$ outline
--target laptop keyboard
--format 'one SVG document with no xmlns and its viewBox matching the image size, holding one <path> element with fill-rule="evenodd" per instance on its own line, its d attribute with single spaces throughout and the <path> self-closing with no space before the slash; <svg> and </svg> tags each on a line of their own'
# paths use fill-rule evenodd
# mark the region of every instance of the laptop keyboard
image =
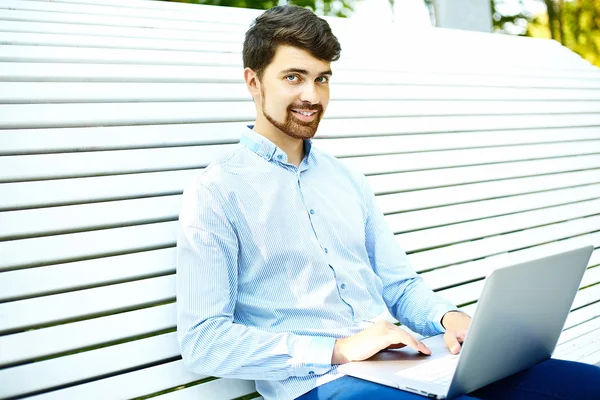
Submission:
<svg viewBox="0 0 600 400">
<path fill-rule="evenodd" d="M 446 384 L 450 383 L 456 369 L 460 355 L 456 354 L 426 362 L 410 368 L 402 370 L 396 373 L 396 375 L 416 380 L 429 382 L 439 384 Z"/>
</svg>

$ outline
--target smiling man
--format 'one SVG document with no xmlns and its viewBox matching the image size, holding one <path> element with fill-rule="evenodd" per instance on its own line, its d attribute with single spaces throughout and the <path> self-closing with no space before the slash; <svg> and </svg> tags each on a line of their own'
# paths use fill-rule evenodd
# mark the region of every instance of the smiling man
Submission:
<svg viewBox="0 0 600 400">
<path fill-rule="evenodd" d="M 326 22 L 304 8 L 285 6 L 273 8 L 258 17 L 246 34 L 243 52 L 245 82 L 256 106 L 257 118 L 253 127 L 240 129 L 241 141 L 233 151 L 215 161 L 183 193 L 178 242 L 177 290 L 178 334 L 183 360 L 190 370 L 199 374 L 256 380 L 256 388 L 265 399 L 386 398 L 415 398 L 411 394 L 339 374 L 337 364 L 365 359 L 386 348 L 406 345 L 426 355 L 432 351 L 404 330 L 384 320 L 390 315 L 424 336 L 442 333 L 450 350 L 457 354 L 471 319 L 429 289 L 414 270 L 389 229 L 363 174 L 349 170 L 339 160 L 314 148 L 311 141 L 328 106 L 332 63 L 338 59 L 342 48 Z"/>
</svg>

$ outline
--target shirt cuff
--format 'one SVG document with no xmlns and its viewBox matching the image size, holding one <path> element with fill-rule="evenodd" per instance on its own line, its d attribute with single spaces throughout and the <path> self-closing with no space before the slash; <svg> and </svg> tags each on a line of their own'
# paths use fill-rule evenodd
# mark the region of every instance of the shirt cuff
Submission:
<svg viewBox="0 0 600 400">
<path fill-rule="evenodd" d="M 310 343 L 305 353 L 303 364 L 295 368 L 295 376 L 302 376 L 321 375 L 327 372 L 332 368 L 331 361 L 332 356 L 336 340 L 335 338 L 321 337 L 311 337 Z"/>
<path fill-rule="evenodd" d="M 430 323 L 430 328 L 438 333 L 444 333 L 446 330 L 442 324 L 441 321 L 445 314 L 450 311 L 460 311 L 456 306 L 449 304 L 441 304 L 434 308 L 431 314 Z"/>
</svg>

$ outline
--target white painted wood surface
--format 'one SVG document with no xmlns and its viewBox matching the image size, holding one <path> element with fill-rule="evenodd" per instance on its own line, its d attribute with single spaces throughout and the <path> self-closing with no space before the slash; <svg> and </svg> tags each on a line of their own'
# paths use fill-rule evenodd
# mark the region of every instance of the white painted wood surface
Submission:
<svg viewBox="0 0 600 400">
<path fill-rule="evenodd" d="M 241 77 L 241 43 L 246 28 L 259 11 L 141 0 L 3 0 L 0 4 L 0 290 L 0 382 L 0 398 L 132 398 L 168 391 L 158 398 L 234 398 L 254 392 L 253 382 L 196 376 L 184 369 L 175 338 L 175 231 L 181 191 L 215 157 L 229 150 L 238 140 L 235 128 L 253 122 L 254 109 Z M 596 247 L 554 356 L 594 364 L 600 360 L 600 71 L 553 41 L 435 29 L 428 30 L 417 40 L 402 40 L 408 33 L 390 25 L 378 26 L 358 37 L 350 21 L 328 18 L 344 49 L 342 59 L 334 65 L 331 105 L 314 144 L 366 174 L 388 223 L 424 280 L 434 289 L 472 314 L 486 275 L 498 268 L 591 243 Z M 394 50 L 387 47 L 380 37 L 396 37 Z"/>
</svg>

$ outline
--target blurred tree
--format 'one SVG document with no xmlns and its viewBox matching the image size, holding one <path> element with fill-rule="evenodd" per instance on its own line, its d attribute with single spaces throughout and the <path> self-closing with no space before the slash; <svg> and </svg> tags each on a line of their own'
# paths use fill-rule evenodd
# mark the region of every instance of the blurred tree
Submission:
<svg viewBox="0 0 600 400">
<path fill-rule="evenodd" d="M 494 31 L 501 33 L 518 34 L 523 35 L 526 31 L 527 24 L 535 18 L 535 15 L 528 11 L 524 3 L 524 0 L 508 0 L 490 0 L 490 6 L 492 10 L 493 23 Z M 519 7 L 515 9 L 517 12 L 508 12 L 507 9 L 508 9 L 507 5 L 517 3 Z"/>
<path fill-rule="evenodd" d="M 596 65 L 600 67 L 600 0 L 570 0 L 562 3 L 561 13 L 562 29 L 561 35 L 563 44 L 584 57 Z"/>
<path fill-rule="evenodd" d="M 538 16 L 529 24 L 526 34 L 533 37 L 539 37 L 554 38 L 592 63 L 600 67 L 600 0 L 560 0 L 555 3 L 555 10 Z"/>
<path fill-rule="evenodd" d="M 350 16 L 354 9 L 353 5 L 357 0 L 287 0 L 282 3 L 310 8 L 318 14 L 329 16 L 346 17 Z M 279 0 L 164 0 L 171 1 L 189 3 L 214 5 L 258 9 L 268 9 L 281 3 Z"/>
</svg>

